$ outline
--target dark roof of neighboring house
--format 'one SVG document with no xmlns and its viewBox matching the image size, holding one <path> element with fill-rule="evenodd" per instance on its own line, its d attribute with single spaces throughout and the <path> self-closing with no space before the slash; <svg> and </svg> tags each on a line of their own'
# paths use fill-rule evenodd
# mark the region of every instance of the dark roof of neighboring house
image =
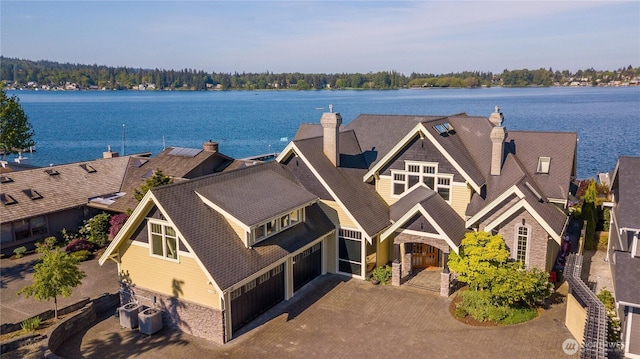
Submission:
<svg viewBox="0 0 640 359">
<path fill-rule="evenodd" d="M 614 209 L 619 228 L 627 228 L 640 229 L 640 210 L 637 209 L 640 207 L 640 157 L 622 156 L 618 158 L 618 163 L 614 173 L 613 186 L 616 193 L 616 205 Z"/>
<path fill-rule="evenodd" d="M 177 179 L 189 179 L 222 171 L 235 160 L 216 151 L 206 151 L 202 149 L 175 147 L 168 147 L 155 157 L 137 156 L 132 156 L 127 169 L 122 186 L 118 191 L 125 194 L 110 204 L 93 203 L 92 206 L 119 212 L 124 212 L 137 206 L 138 202 L 134 197 L 134 190 L 142 186 L 148 178 L 152 176 L 159 169 L 165 175 Z"/>
<path fill-rule="evenodd" d="M 110 194 L 119 191 L 129 162 L 129 156 L 112 158 L 66 164 L 20 171 L 3 174 L 0 186 L 0 191 L 6 199 L 12 198 L 17 202 L 13 204 L 0 204 L 0 219 L 4 223 L 60 211 L 86 205 L 91 197 Z"/>
<path fill-rule="evenodd" d="M 612 257 L 612 275 L 614 282 L 615 295 L 616 301 L 639 305 L 640 307 L 640 281 L 637 279 L 640 278 L 640 257 L 632 257 L 629 252 L 614 251 Z"/>
<path fill-rule="evenodd" d="M 232 171 L 215 174 L 176 184 L 152 189 L 151 191 L 174 224 L 221 289 L 226 289 L 243 279 L 265 268 L 321 236 L 329 233 L 336 228 L 316 204 L 307 207 L 305 222 L 296 225 L 257 244 L 251 248 L 247 248 L 224 216 L 203 202 L 197 195 L 202 189 L 215 184 L 223 184 L 236 185 L 244 179 L 259 178 L 268 178 L 271 184 L 279 182 L 276 187 L 290 189 L 294 186 L 300 186 L 294 176 L 289 173 L 286 167 L 275 162 L 270 162 Z M 263 215 L 278 215 L 282 207 L 274 208 L 264 202 Z M 252 199 L 256 192 L 249 193 L 237 193 L 239 203 L 246 203 Z M 267 198 L 273 198 L 273 194 L 285 196 L 285 193 L 273 193 L 267 185 L 259 188 Z M 298 196 L 294 196 L 292 204 L 298 203 Z M 225 190 L 220 185 L 217 190 Z"/>
<path fill-rule="evenodd" d="M 388 207 L 384 201 L 370 184 L 363 183 L 362 178 L 367 171 L 364 159 L 362 155 L 358 141 L 353 131 L 340 132 L 339 144 L 340 152 L 340 167 L 335 167 L 323 153 L 323 137 L 317 137 L 294 141 L 295 146 L 310 163 L 328 186 L 335 194 L 339 200 L 353 216 L 368 236 L 372 237 L 390 225 Z"/>
<path fill-rule="evenodd" d="M 464 221 L 444 199 L 434 191 L 425 186 L 418 186 L 410 192 L 405 195 L 395 203 L 390 206 L 390 216 L 393 221 L 397 221 L 409 211 L 418 203 L 426 212 L 430 214 L 435 222 L 458 247 L 467 231 Z"/>
</svg>

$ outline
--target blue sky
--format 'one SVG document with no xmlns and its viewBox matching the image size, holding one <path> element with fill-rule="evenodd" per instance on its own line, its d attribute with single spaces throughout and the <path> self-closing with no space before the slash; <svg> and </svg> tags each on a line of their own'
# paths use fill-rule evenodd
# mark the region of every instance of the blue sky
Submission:
<svg viewBox="0 0 640 359">
<path fill-rule="evenodd" d="M 265 72 L 342 73 L 397 70 L 408 75 L 412 72 L 440 74 L 467 70 L 501 72 L 505 69 L 537 69 L 541 67 L 573 71 L 592 67 L 601 70 L 613 70 L 625 66 L 640 66 L 640 1 L 613 2 L 469 1 L 122 1 L 21 1 L 1 0 L 0 5 L 1 54 L 8 57 L 99 65 L 173 69 L 191 68 L 211 72 Z"/>
</svg>

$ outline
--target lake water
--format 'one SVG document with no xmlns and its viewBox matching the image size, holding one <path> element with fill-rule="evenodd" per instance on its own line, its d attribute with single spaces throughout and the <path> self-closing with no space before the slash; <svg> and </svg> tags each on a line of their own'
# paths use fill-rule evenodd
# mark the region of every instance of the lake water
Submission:
<svg viewBox="0 0 640 359">
<path fill-rule="evenodd" d="M 116 151 L 127 154 L 146 152 L 159 153 L 165 146 L 199 147 L 209 139 L 220 142 L 220 152 L 238 158 L 279 151 L 292 139 L 301 123 L 318 123 L 322 112 L 328 111 L 328 105 L 333 104 L 335 112 L 341 113 L 345 124 L 362 114 L 450 115 L 463 112 L 488 117 L 498 104 L 505 117 L 504 125 L 507 129 L 520 130 L 567 131 L 578 132 L 578 178 L 593 177 L 599 171 L 612 171 L 619 155 L 640 155 L 640 87 L 602 88 L 555 88 L 507 88 L 368 91 L 242 91 L 216 92 L 137 92 L 131 91 L 75 92 L 9 91 L 19 97 L 21 104 L 34 128 L 37 151 L 28 155 L 32 164 L 42 166 L 88 160 L 100 158 L 109 145 Z"/>
</svg>

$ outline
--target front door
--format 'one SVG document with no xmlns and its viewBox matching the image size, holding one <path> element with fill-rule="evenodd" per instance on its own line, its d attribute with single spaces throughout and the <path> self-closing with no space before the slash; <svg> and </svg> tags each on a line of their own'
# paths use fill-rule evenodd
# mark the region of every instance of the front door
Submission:
<svg viewBox="0 0 640 359">
<path fill-rule="evenodd" d="M 440 250 L 434 247 L 427 244 L 418 243 L 414 243 L 412 249 L 412 268 L 421 268 L 438 267 L 439 265 L 438 260 L 440 256 Z"/>
</svg>

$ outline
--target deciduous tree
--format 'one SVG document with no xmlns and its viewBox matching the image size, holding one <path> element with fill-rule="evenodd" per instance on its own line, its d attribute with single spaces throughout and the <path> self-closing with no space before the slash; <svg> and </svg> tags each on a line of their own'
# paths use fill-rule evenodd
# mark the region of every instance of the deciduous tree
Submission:
<svg viewBox="0 0 640 359">
<path fill-rule="evenodd" d="M 3 157 L 8 154 L 17 152 L 35 145 L 33 138 L 34 132 L 30 123 L 16 96 L 8 97 L 3 88 L 0 91 L 0 151 L 3 151 Z"/>
<path fill-rule="evenodd" d="M 44 243 L 38 247 L 38 252 L 42 254 L 40 260 L 34 267 L 33 284 L 23 287 L 18 293 L 35 299 L 39 301 L 54 299 L 54 316 L 58 319 L 57 297 L 61 296 L 66 297 L 70 296 L 73 288 L 81 284 L 81 280 L 85 277 L 85 273 L 78 268 L 79 258 L 76 258 L 57 248 L 52 248 L 56 237 L 49 237 Z"/>
</svg>

